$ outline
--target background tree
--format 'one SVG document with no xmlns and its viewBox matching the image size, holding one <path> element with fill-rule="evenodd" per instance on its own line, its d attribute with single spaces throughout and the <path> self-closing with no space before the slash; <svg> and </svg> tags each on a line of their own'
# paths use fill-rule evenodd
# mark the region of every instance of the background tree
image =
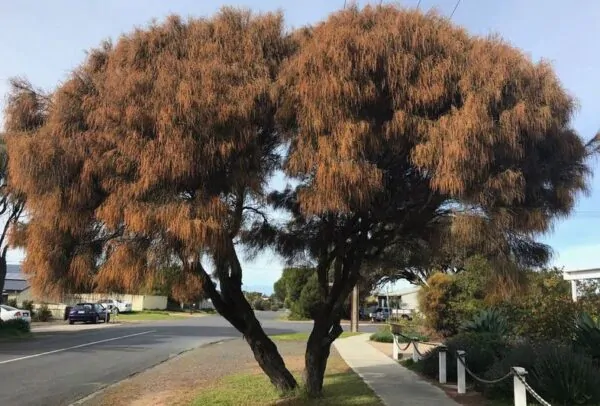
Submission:
<svg viewBox="0 0 600 406">
<path fill-rule="evenodd" d="M 274 128 L 275 82 L 280 63 L 293 48 L 285 35 L 281 14 L 254 15 L 246 11 L 225 9 L 212 18 L 186 21 L 171 16 L 165 23 L 122 36 L 116 44 L 107 43 L 89 53 L 86 62 L 55 90 L 48 118 L 35 136 L 9 137 L 11 178 L 29 198 L 27 206 L 31 218 L 27 228 L 26 258 L 23 265 L 35 291 L 48 296 L 59 296 L 65 291 L 114 289 L 131 290 L 155 278 L 160 270 L 175 263 L 181 273 L 179 281 L 199 280 L 199 288 L 209 297 L 219 313 L 243 334 L 261 368 L 281 391 L 297 386 L 273 343 L 265 334 L 242 291 L 242 270 L 235 245 L 248 217 L 259 216 L 265 184 L 278 164 L 279 134 Z"/>
<path fill-rule="evenodd" d="M 18 137 L 34 133 L 44 125 L 51 100 L 48 96 L 39 90 L 33 88 L 27 81 L 20 79 L 15 79 L 10 81 L 10 88 L 5 113 L 4 134 L 0 134 L 0 217 L 2 221 L 0 228 L 0 295 L 3 289 L 7 270 L 7 252 L 11 242 L 18 242 L 21 229 L 19 222 L 23 214 L 25 202 L 25 195 L 11 184 L 8 169 L 8 162 L 9 158 L 6 146 L 6 136 Z"/>
<path fill-rule="evenodd" d="M 575 106 L 547 62 L 533 63 L 524 54 L 497 38 L 472 37 L 443 17 L 387 6 L 351 8 L 332 14 L 326 21 L 299 33 L 299 49 L 285 65 L 279 78 L 283 105 L 278 111 L 278 122 L 290 145 L 284 171 L 298 181 L 298 186 L 272 195 L 274 207 L 287 209 L 293 218 L 276 238 L 271 231 L 265 235 L 291 263 L 305 255 L 316 261 L 321 304 L 307 345 L 305 379 L 309 394 L 320 394 L 331 343 L 342 333 L 339 316 L 341 307 L 359 277 L 364 262 L 376 260 L 389 247 L 414 246 L 421 240 L 428 245 L 448 234 L 483 252 L 493 252 L 510 260 L 535 246 L 534 236 L 549 229 L 555 217 L 569 214 L 578 192 L 586 189 L 588 148 L 569 125 Z"/>
</svg>

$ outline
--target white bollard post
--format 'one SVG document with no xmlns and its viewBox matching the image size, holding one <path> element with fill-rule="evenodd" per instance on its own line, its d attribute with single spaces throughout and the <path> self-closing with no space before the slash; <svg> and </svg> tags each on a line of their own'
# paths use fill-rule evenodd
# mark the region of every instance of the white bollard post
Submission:
<svg viewBox="0 0 600 406">
<path fill-rule="evenodd" d="M 417 345 L 416 341 L 412 341 L 412 358 L 414 362 L 418 362 L 421 358 L 417 350 Z"/>
<path fill-rule="evenodd" d="M 521 379 L 526 380 L 525 375 L 526 377 L 527 372 L 524 368 L 520 367 L 512 367 L 515 374 L 513 378 L 514 384 L 514 406 L 527 406 L 527 390 Z"/>
<path fill-rule="evenodd" d="M 443 346 L 441 346 L 440 345 L 438 354 L 439 360 L 439 384 L 443 384 L 447 383 L 447 347 Z"/>
<path fill-rule="evenodd" d="M 463 363 L 466 363 L 465 351 L 459 350 L 457 352 L 457 388 L 458 394 L 466 394 L 466 379 L 465 368 Z"/>
<path fill-rule="evenodd" d="M 393 354 L 392 358 L 395 360 L 399 360 L 400 359 L 399 354 L 399 350 L 398 346 L 399 346 L 397 335 L 393 334 Z"/>
</svg>

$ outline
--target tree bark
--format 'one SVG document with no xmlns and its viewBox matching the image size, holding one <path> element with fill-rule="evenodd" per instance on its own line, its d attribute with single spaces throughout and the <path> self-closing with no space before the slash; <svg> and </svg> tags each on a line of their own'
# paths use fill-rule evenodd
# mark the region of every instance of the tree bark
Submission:
<svg viewBox="0 0 600 406">
<path fill-rule="evenodd" d="M 288 392 L 294 390 L 297 386 L 297 382 L 285 365 L 285 363 L 273 341 L 267 336 L 263 329 L 259 325 L 259 328 L 253 328 L 244 333 L 244 337 L 251 348 L 255 358 L 261 368 L 269 378 L 272 384 L 281 392 Z"/>
<path fill-rule="evenodd" d="M 0 303 L 2 303 L 2 299 L 3 299 L 2 293 L 4 289 L 5 280 L 7 272 L 6 248 L 5 250 L 4 248 L 0 254 Z"/>
<path fill-rule="evenodd" d="M 229 321 L 243 336 L 245 340 L 249 345 L 257 362 L 263 371 L 269 378 L 271 382 L 280 392 L 284 393 L 297 389 L 297 382 L 286 366 L 274 342 L 267 336 L 255 315 L 250 305 L 245 298 L 241 289 L 241 285 L 224 283 L 224 277 L 221 277 L 221 293 L 216 289 L 215 285 L 200 264 L 195 264 L 196 272 L 202 277 L 204 292 L 208 295 L 219 314 Z"/>
<path fill-rule="evenodd" d="M 306 346 L 305 359 L 304 382 L 308 395 L 313 398 L 322 396 L 323 382 L 332 343 L 340 336 L 342 331 L 339 318 L 330 323 L 328 315 L 324 315 L 316 320 L 308 341 Z"/>
</svg>

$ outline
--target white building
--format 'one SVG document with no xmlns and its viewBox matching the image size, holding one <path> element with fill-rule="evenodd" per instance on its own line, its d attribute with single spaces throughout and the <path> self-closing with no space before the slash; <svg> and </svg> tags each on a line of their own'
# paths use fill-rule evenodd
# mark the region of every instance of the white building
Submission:
<svg viewBox="0 0 600 406">
<path fill-rule="evenodd" d="M 595 268 L 591 269 L 575 270 L 566 271 L 568 270 L 563 271 L 564 280 L 572 281 L 571 282 L 572 297 L 573 301 L 577 301 L 578 294 L 577 290 L 577 286 L 576 282 L 579 280 L 600 279 L 600 268 Z"/>
<path fill-rule="evenodd" d="M 419 286 L 411 286 L 403 289 L 386 291 L 381 290 L 376 294 L 379 306 L 402 310 L 403 312 L 412 311 L 419 311 L 418 293 L 422 287 Z"/>
</svg>

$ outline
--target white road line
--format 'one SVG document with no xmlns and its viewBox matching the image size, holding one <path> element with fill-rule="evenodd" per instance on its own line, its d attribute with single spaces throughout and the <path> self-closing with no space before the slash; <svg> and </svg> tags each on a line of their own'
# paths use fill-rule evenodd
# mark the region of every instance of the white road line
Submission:
<svg viewBox="0 0 600 406">
<path fill-rule="evenodd" d="M 51 354 L 62 352 L 70 350 L 89 346 L 106 342 L 108 342 L 131 337 L 138 336 L 154 332 L 157 330 L 152 330 L 128 335 L 101 340 L 78 345 L 46 352 L 20 357 L 2 361 L 0 361 L 0 365 L 24 360 Z"/>
</svg>

